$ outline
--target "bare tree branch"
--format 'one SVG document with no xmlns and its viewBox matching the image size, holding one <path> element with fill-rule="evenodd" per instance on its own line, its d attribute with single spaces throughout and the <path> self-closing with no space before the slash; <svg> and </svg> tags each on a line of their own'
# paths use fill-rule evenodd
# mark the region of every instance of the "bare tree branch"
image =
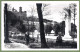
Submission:
<svg viewBox="0 0 80 52">
<path fill-rule="evenodd" d="M 47 10 L 44 9 L 47 9 L 45 8 L 51 4 L 43 4 L 42 8 L 42 12 Z"/>
<path fill-rule="evenodd" d="M 50 12 L 49 8 L 47 7 L 51 4 L 44 4 L 43 2 L 42 8 L 43 16 L 51 15 Z"/>
<path fill-rule="evenodd" d="M 30 10 L 27 11 L 32 14 L 30 15 L 33 16 L 34 16 L 35 12 L 36 14 L 36 9 L 33 5 L 32 7 L 31 5 Z"/>
<path fill-rule="evenodd" d="M 48 12 L 45 12 L 44 16 L 51 15 L 50 11 L 46 11 Z"/>
</svg>

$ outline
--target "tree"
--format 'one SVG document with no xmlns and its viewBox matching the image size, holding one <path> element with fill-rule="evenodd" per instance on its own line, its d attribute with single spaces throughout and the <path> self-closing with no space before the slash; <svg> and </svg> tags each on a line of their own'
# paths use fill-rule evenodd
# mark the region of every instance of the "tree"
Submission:
<svg viewBox="0 0 80 52">
<path fill-rule="evenodd" d="M 62 34 L 63 37 L 65 33 L 65 21 L 62 21 L 60 24 L 60 30 Z"/>
<path fill-rule="evenodd" d="M 9 5 L 5 4 L 4 11 L 4 21 L 5 19 L 4 24 L 5 28 L 4 31 L 5 36 L 4 34 L 5 38 L 4 42 L 6 43 L 10 43 L 11 41 L 9 39 L 8 27 L 8 21 L 9 23 L 8 18 L 9 20 L 8 16 L 8 12 L 7 7 Z"/>
<path fill-rule="evenodd" d="M 7 4 L 5 4 L 4 16 L 5 26 L 5 38 L 4 42 L 6 43 L 10 42 L 9 39 L 9 32 L 8 34 L 9 28 L 10 26 L 15 27 L 17 29 L 19 30 L 17 31 L 21 31 L 20 32 L 25 34 L 29 29 L 30 28 L 26 28 L 26 27 L 23 23 L 23 19 L 20 19 L 19 16 L 18 16 L 14 13 L 11 11 L 7 11 Z M 27 37 L 28 40 L 26 41 L 28 45 L 29 43 L 29 33 L 28 34 L 28 39 Z M 29 24 L 28 21 L 27 23 Z M 12 24 L 9 24 L 10 23 Z"/>
<path fill-rule="evenodd" d="M 53 27 L 53 29 L 55 32 L 55 36 L 57 36 L 59 31 L 60 33 L 61 31 L 61 36 L 64 36 L 65 32 L 65 21 L 63 21 L 59 23 L 56 22 Z"/>
<path fill-rule="evenodd" d="M 77 33 L 77 29 L 76 28 L 77 26 L 75 24 L 71 23 L 71 33 L 72 31 Z M 75 30 L 74 31 L 74 29 L 75 29 Z"/>
<path fill-rule="evenodd" d="M 74 32 L 76 29 L 75 30 L 75 26 L 76 14 L 76 6 L 78 6 L 74 3 L 72 3 L 70 4 L 71 12 L 72 13 L 74 18 L 73 17 L 74 23 Z"/>
<path fill-rule="evenodd" d="M 37 11 L 39 18 L 40 30 L 41 43 L 41 47 L 44 48 L 48 48 L 47 44 L 46 43 L 44 30 L 43 20 L 42 9 L 41 11 L 42 5 L 41 3 L 37 3 L 36 5 L 37 7 Z"/>
<path fill-rule="evenodd" d="M 33 33 L 35 28 L 34 25 L 35 18 L 34 20 L 34 15 L 36 11 L 35 7 L 33 5 L 32 8 L 31 6 L 29 11 L 31 14 L 32 19 L 33 17 L 32 22 L 33 22 L 32 25 L 33 26 L 32 29 L 33 29 L 32 33 L 32 37 L 34 37 L 34 34 Z"/>
<path fill-rule="evenodd" d="M 45 31 L 46 35 L 50 33 L 51 33 L 52 27 L 53 25 L 50 23 L 51 24 L 47 24 L 45 27 Z"/>
<path fill-rule="evenodd" d="M 72 23 L 71 24 L 71 32 L 70 36 L 73 38 L 73 42 L 74 42 L 74 38 L 78 37 L 77 36 L 76 32 L 77 33 L 76 25 Z"/>
<path fill-rule="evenodd" d="M 58 34 L 59 31 L 60 33 L 60 27 L 59 23 L 56 22 L 53 27 L 53 29 L 55 32 L 55 36 L 59 35 Z"/>
</svg>

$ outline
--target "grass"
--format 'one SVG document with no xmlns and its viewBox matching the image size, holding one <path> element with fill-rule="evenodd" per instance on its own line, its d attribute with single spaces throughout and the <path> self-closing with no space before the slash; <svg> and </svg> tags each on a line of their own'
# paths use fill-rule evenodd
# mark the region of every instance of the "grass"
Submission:
<svg viewBox="0 0 80 52">
<path fill-rule="evenodd" d="M 48 39 L 47 42 L 48 47 L 51 48 L 77 48 L 77 42 L 69 41 L 63 41 L 60 43 L 55 41 L 57 40 L 53 39 Z M 29 47 L 32 48 L 41 48 L 41 44 L 39 40 L 37 43 L 37 40 L 35 41 L 30 40 Z M 15 39 L 16 40 L 12 40 L 18 43 L 26 44 L 26 41 L 25 40 Z M 36 37 L 36 39 L 37 39 L 37 38 Z"/>
</svg>

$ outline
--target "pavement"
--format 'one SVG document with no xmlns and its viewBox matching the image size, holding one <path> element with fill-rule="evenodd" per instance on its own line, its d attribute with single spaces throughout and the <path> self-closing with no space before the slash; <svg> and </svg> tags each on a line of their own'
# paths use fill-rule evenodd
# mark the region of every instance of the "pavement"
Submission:
<svg viewBox="0 0 80 52">
<path fill-rule="evenodd" d="M 4 43 L 5 48 L 10 48 L 8 49 L 15 48 L 25 48 L 29 49 L 30 48 L 26 45 L 21 43 L 16 43 L 18 42 L 10 41 L 13 43 Z"/>
</svg>

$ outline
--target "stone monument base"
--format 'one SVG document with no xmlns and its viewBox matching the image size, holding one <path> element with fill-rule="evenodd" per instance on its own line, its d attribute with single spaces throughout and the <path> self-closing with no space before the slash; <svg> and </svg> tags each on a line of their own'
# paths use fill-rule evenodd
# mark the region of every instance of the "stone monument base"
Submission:
<svg viewBox="0 0 80 52">
<path fill-rule="evenodd" d="M 69 35 L 64 35 L 64 37 L 62 37 L 62 40 L 71 41 L 73 40 L 71 36 Z"/>
</svg>

